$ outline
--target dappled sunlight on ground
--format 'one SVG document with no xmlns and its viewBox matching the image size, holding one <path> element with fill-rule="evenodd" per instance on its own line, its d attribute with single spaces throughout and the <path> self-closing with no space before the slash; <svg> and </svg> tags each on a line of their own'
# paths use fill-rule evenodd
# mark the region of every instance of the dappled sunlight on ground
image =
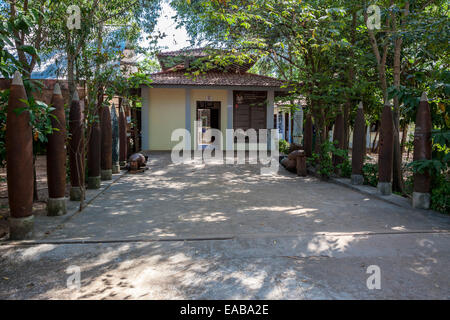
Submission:
<svg viewBox="0 0 450 320">
<path fill-rule="evenodd" d="M 277 176 L 261 176 L 259 165 L 231 165 L 203 164 L 175 165 L 170 162 L 170 153 L 150 154 L 149 169 L 144 174 L 126 174 L 89 204 L 87 208 L 41 238 L 46 244 L 22 246 L 0 246 L 0 299 L 30 298 L 97 299 L 313 299 L 450 298 L 448 266 L 450 262 L 448 221 L 420 211 L 404 209 L 312 177 L 299 177 L 281 168 Z M 367 290 L 367 267 L 371 265 L 379 265 L 382 271 L 382 290 Z M 68 266 L 79 266 L 81 270 L 81 290 L 67 289 Z M 49 223 L 47 217 L 35 219 L 37 224 Z"/>
</svg>

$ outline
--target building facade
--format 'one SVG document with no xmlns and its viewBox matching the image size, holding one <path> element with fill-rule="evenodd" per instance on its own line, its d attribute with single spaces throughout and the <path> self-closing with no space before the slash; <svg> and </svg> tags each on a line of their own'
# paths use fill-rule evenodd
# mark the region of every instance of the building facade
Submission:
<svg viewBox="0 0 450 320">
<path fill-rule="evenodd" d="M 283 82 L 274 78 L 254 74 L 247 72 L 254 63 L 237 63 L 220 70 L 212 69 L 195 74 L 193 65 L 197 62 L 204 63 L 209 55 L 204 49 L 195 49 L 162 53 L 157 56 L 163 71 L 151 74 L 152 86 L 141 86 L 142 103 L 141 126 L 142 150 L 161 151 L 171 150 L 178 142 L 171 139 L 174 130 L 183 128 L 190 132 L 191 136 L 190 149 L 200 149 L 213 143 L 225 151 L 235 147 L 236 138 L 226 140 L 226 129 L 258 130 L 274 128 L 274 99 L 276 95 L 281 94 L 287 90 L 282 88 Z M 207 129 L 218 129 L 222 134 L 224 140 L 220 141 L 205 135 Z"/>
</svg>

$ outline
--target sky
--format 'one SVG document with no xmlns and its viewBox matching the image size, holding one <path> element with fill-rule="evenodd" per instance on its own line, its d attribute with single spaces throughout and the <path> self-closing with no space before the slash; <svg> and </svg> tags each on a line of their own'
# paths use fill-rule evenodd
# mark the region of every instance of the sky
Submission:
<svg viewBox="0 0 450 320">
<path fill-rule="evenodd" d="M 163 1 L 161 9 L 161 13 L 156 26 L 156 32 L 166 33 L 166 37 L 159 39 L 158 44 L 161 51 L 169 51 L 178 50 L 190 46 L 189 38 L 190 39 L 184 27 L 176 29 L 176 22 L 172 17 L 176 15 L 176 11 L 170 7 L 168 1 Z M 55 71 L 57 68 L 54 57 L 52 58 L 44 58 L 40 67 L 36 66 L 33 76 L 35 78 L 56 78 L 56 74 Z M 145 58 L 144 55 L 138 55 L 136 58 L 137 61 L 141 61 Z M 141 45 L 146 46 L 146 37 L 144 34 Z"/>
<path fill-rule="evenodd" d="M 181 49 L 190 45 L 189 41 L 189 37 L 184 27 L 176 29 L 176 22 L 171 17 L 176 16 L 176 11 L 170 7 L 169 2 L 164 2 L 162 5 L 161 14 L 156 26 L 157 31 L 163 32 L 168 36 L 158 41 L 158 46 L 163 47 L 161 51 L 171 51 Z"/>
</svg>

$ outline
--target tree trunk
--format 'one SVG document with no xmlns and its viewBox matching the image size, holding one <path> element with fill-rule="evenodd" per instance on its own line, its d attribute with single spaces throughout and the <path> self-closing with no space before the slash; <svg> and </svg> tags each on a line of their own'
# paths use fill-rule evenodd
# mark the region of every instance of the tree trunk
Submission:
<svg viewBox="0 0 450 320">
<path fill-rule="evenodd" d="M 398 96 L 394 96 L 394 110 L 393 114 L 394 128 L 394 136 L 393 179 L 392 187 L 394 191 L 404 193 L 404 184 L 402 170 L 402 153 L 400 145 L 399 136 L 399 130 L 400 106 Z M 397 89 L 400 87 L 401 75 L 401 58 L 402 44 L 403 40 L 400 35 L 399 37 L 395 39 L 393 70 L 393 84 Z M 396 13 L 392 13 L 393 27 L 395 33 L 397 30 L 396 22 L 397 20 L 395 14 Z M 409 1 L 407 1 L 405 5 L 405 9 L 403 17 L 406 18 L 409 13 Z M 403 19 L 402 23 L 403 25 L 405 21 Z"/>
<path fill-rule="evenodd" d="M 76 89 L 75 78 L 74 71 L 74 67 L 75 59 L 72 55 L 68 53 L 67 56 L 68 56 L 67 61 L 67 75 L 68 81 L 69 95 L 70 99 L 73 95 Z"/>
</svg>

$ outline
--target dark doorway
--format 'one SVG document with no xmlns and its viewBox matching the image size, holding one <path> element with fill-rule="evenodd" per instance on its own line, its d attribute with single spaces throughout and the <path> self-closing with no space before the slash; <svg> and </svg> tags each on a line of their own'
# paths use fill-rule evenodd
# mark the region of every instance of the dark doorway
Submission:
<svg viewBox="0 0 450 320">
<path fill-rule="evenodd" d="M 211 144 L 215 142 L 215 137 L 212 137 L 207 134 L 208 129 L 216 129 L 220 130 L 220 115 L 221 101 L 197 101 L 196 120 L 200 122 L 200 126 L 198 134 L 198 145 L 204 146 Z"/>
</svg>

